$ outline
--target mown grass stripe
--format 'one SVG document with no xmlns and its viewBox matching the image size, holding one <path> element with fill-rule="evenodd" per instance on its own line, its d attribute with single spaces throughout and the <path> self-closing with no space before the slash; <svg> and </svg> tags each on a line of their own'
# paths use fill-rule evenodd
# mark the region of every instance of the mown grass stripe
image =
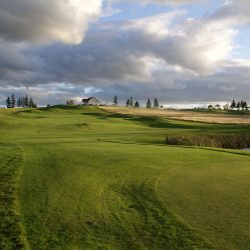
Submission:
<svg viewBox="0 0 250 250">
<path fill-rule="evenodd" d="M 17 190 L 17 183 L 21 167 L 23 163 L 21 150 L 16 146 L 12 144 L 1 144 L 0 147 L 0 249 L 8 250 L 9 249 L 24 249 L 25 247 L 24 240 L 22 234 L 22 229 L 19 215 L 18 211 Z"/>
</svg>

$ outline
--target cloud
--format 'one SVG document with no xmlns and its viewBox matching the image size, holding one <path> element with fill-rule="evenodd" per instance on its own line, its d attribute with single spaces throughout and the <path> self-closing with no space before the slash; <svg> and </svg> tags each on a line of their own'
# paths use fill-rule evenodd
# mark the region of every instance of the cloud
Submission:
<svg viewBox="0 0 250 250">
<path fill-rule="evenodd" d="M 231 25 L 248 26 L 250 25 L 250 9 L 249 0 L 227 0 L 221 8 L 211 15 L 211 18 L 215 20 L 223 20 L 231 24 Z"/>
<path fill-rule="evenodd" d="M 167 13 L 139 19 L 115 22 L 94 23 L 86 33 L 84 42 L 74 45 L 66 44 L 70 42 L 60 40 L 58 36 L 51 39 L 45 36 L 50 41 L 56 40 L 62 43 L 40 44 L 43 40 L 38 40 L 39 44 L 32 44 L 32 39 L 25 38 L 26 42 L 20 42 L 20 38 L 12 38 L 14 42 L 10 42 L 5 39 L 0 38 L 0 84 L 6 93 L 10 90 L 8 86 L 15 86 L 15 90 L 19 88 L 24 92 L 28 91 L 41 102 L 55 103 L 73 97 L 86 96 L 89 89 L 99 90 L 93 94 L 99 97 L 110 100 L 114 94 L 125 97 L 133 95 L 142 100 L 151 93 L 165 101 L 178 101 L 183 100 L 208 101 L 213 97 L 215 101 L 224 101 L 228 98 L 250 94 L 248 80 L 250 76 L 250 61 L 246 60 L 233 59 L 232 55 L 235 48 L 234 39 L 237 34 L 237 30 L 232 21 L 235 19 L 236 13 L 228 12 L 223 8 L 229 8 L 225 5 L 220 9 L 210 16 L 206 16 L 199 19 L 189 19 L 186 12 L 182 10 L 177 10 Z M 70 39 L 71 43 L 78 41 Z"/>
<path fill-rule="evenodd" d="M 101 10 L 102 0 L 60 0 L 62 1 L 54 0 L 0 0 L 0 36 L 4 39 L 16 41 L 28 41 L 38 43 L 56 42 L 55 41 L 71 44 L 77 44 L 82 42 L 84 37 L 84 33 L 87 29 L 89 21 L 100 14 Z"/>
<path fill-rule="evenodd" d="M 157 4 L 165 4 L 169 5 L 174 6 L 182 4 L 189 4 L 197 2 L 201 2 L 202 1 L 194 0 L 141 0 L 137 2 L 138 4 L 138 2 L 142 4 L 148 4 L 152 3 Z M 130 0 L 110 0 L 111 3 L 126 2 L 136 3 L 134 1 Z M 203 2 L 207 2 L 207 0 L 203 0 Z"/>
<path fill-rule="evenodd" d="M 213 22 L 210 20 L 186 20 L 184 17 L 185 13 L 181 11 L 174 11 L 169 13 L 146 18 L 115 23 L 105 23 L 88 32 L 85 42 L 76 46 L 70 46 L 62 44 L 56 44 L 44 46 L 28 47 L 20 52 L 30 65 L 30 70 L 22 71 L 18 75 L 18 79 L 9 75 L 8 79 L 21 83 L 32 84 L 36 82 L 65 82 L 81 84 L 103 84 L 114 81 L 127 82 L 153 82 L 157 71 L 159 74 L 159 68 L 168 72 L 170 68 L 176 75 L 186 71 L 191 75 L 206 75 L 214 73 L 224 65 L 224 61 L 229 57 L 234 46 L 232 41 L 236 32 L 223 23 Z M 25 78 L 30 74 L 30 79 Z M 176 19 L 179 21 L 175 24 Z M 178 72 L 174 71 L 178 68 Z"/>
<path fill-rule="evenodd" d="M 223 22 L 214 22 L 210 20 L 190 20 L 185 18 L 185 12 L 181 11 L 174 11 L 168 13 L 140 19 L 129 21 L 99 24 L 95 29 L 88 31 L 85 42 L 76 46 L 71 46 L 63 44 L 57 44 L 37 46 L 30 46 L 30 44 L 17 45 L 13 45 L 12 52 L 7 52 L 8 55 L 14 54 L 8 60 L 10 61 L 1 74 L 1 79 L 9 82 L 13 84 L 24 84 L 28 85 L 37 83 L 48 82 L 67 82 L 81 84 L 91 83 L 95 84 L 96 82 L 101 84 L 112 81 L 152 82 L 155 75 L 159 67 L 166 71 L 170 68 L 173 70 L 178 68 L 178 75 L 182 72 L 187 72 L 191 75 L 195 74 L 200 75 L 210 74 L 217 70 L 223 65 L 224 61 L 230 54 L 233 49 L 233 39 L 235 32 Z M 15 50 L 18 61 L 14 56 Z M 1 48 L 6 45 L 0 43 Z M 18 62 L 19 68 L 16 67 Z M 3 49 L 1 53 L 5 53 Z"/>
</svg>

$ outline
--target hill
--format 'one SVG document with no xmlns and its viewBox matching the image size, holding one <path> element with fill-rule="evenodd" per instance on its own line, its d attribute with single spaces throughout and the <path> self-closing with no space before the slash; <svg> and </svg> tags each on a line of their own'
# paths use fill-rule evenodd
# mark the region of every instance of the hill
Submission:
<svg viewBox="0 0 250 250">
<path fill-rule="evenodd" d="M 1 177 L 0 194 L 0 226 L 1 242 L 0 248 L 5 249 L 177 249 L 248 249 L 250 238 L 250 202 L 248 198 L 250 189 L 250 154 L 244 151 L 209 148 L 170 146 L 165 145 L 166 136 L 180 134 L 212 134 L 249 133 L 249 125 L 237 125 L 211 124 L 172 120 L 155 116 L 142 116 L 109 112 L 93 107 L 76 107 L 56 106 L 51 108 L 23 110 L 0 110 L 0 173 Z"/>
</svg>

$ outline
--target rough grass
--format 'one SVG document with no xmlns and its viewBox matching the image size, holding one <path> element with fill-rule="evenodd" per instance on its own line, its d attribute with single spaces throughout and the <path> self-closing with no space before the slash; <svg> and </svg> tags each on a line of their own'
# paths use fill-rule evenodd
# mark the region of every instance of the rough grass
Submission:
<svg viewBox="0 0 250 250">
<path fill-rule="evenodd" d="M 14 198 L 10 206 L 5 207 L 11 211 L 14 207 L 15 225 L 18 231 L 11 230 L 5 244 L 15 244 L 15 237 L 19 238 L 26 250 L 29 244 L 31 249 L 209 249 L 245 249 L 249 246 L 250 202 L 248 198 L 250 189 L 250 154 L 239 151 L 190 148 L 185 148 L 165 145 L 166 135 L 180 135 L 211 134 L 218 135 L 236 133 L 249 133 L 249 125 L 231 125 L 209 124 L 167 120 L 161 117 L 126 115 L 107 112 L 94 107 L 69 107 L 59 106 L 42 109 L 27 110 L 0 111 L 0 142 L 10 145 L 12 149 L 4 147 L 0 147 L 1 157 L 6 161 L 15 154 L 16 162 L 23 163 L 23 168 L 11 163 L 10 168 L 5 167 L 5 162 L 1 168 L 0 173 L 10 170 L 13 186 L 5 185 L 7 192 L 14 192 Z M 9 221 L 13 220 L 13 213 L 4 214 L 4 220 Z M 22 174 L 18 182 L 18 173 L 22 169 Z M 17 249 L 11 245 L 9 249 Z M 1 234 L 5 232 L 1 227 Z"/>
</svg>

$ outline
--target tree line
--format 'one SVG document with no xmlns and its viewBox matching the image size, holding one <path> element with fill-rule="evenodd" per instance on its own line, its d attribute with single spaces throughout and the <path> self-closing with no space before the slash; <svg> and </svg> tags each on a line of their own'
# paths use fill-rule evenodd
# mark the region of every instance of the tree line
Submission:
<svg viewBox="0 0 250 250">
<path fill-rule="evenodd" d="M 242 109 L 240 110 L 248 110 L 248 106 L 247 101 L 244 101 L 242 100 L 236 103 L 235 100 L 233 100 L 230 106 L 231 109 L 233 109 L 237 108 L 238 110 Z"/>
<path fill-rule="evenodd" d="M 138 100 L 134 101 L 134 99 L 135 98 L 131 97 L 127 99 L 125 104 L 127 108 L 128 107 L 131 107 L 140 108 L 140 104 Z M 160 108 L 160 106 L 162 109 L 162 105 L 161 107 L 159 103 L 159 102 L 157 98 L 154 98 L 154 99 L 153 103 L 152 103 L 150 98 L 148 98 L 146 103 L 146 107 L 149 108 Z M 113 103 L 116 107 L 118 104 L 118 98 L 116 95 L 113 100 Z"/>
<path fill-rule="evenodd" d="M 37 106 L 36 104 L 31 97 L 28 97 L 26 93 L 25 97 L 19 97 L 16 101 L 16 98 L 14 94 L 12 93 L 10 97 L 7 97 L 6 102 L 7 109 L 8 108 L 22 107 L 25 108 L 37 108 Z"/>
<path fill-rule="evenodd" d="M 238 110 L 248 110 L 248 106 L 247 101 L 242 100 L 237 102 L 234 99 L 229 106 L 229 104 L 225 104 L 224 106 L 218 105 L 220 104 L 213 105 L 209 105 L 208 108 L 210 110 L 220 110 L 222 109 L 227 110 L 231 110 L 229 109 L 233 110 L 237 109 Z"/>
</svg>

